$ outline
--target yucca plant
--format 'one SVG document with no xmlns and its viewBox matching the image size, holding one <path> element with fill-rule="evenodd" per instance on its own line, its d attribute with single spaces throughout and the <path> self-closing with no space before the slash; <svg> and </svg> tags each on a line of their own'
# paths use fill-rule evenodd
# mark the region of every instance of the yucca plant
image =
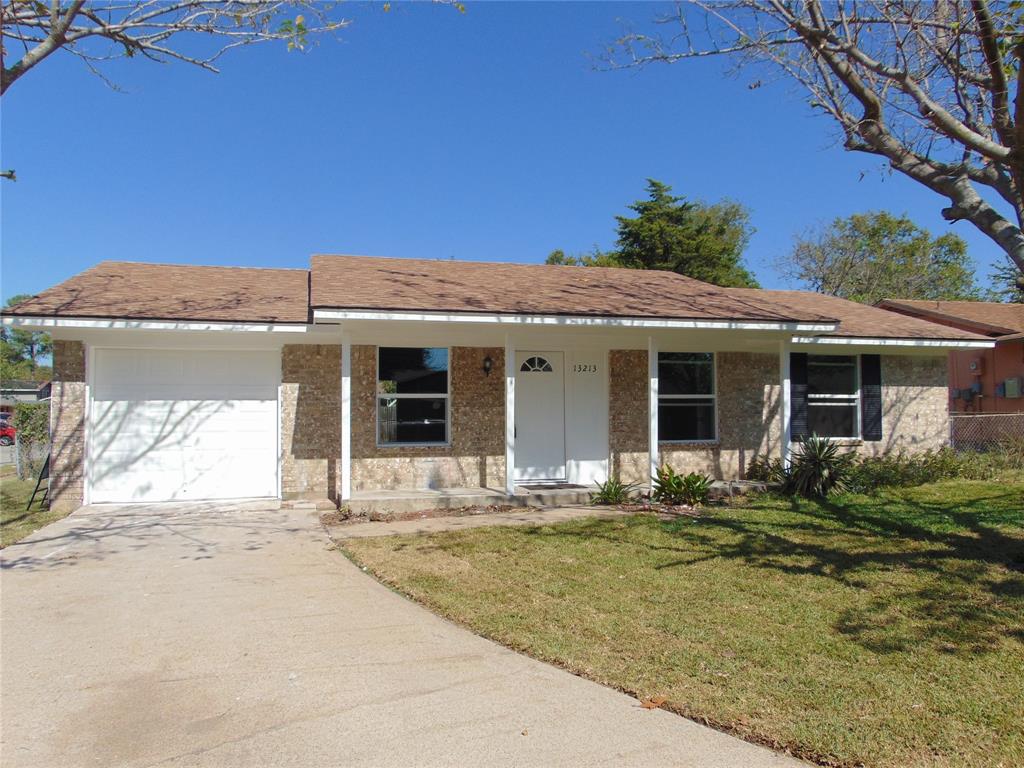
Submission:
<svg viewBox="0 0 1024 768">
<path fill-rule="evenodd" d="M 834 492 L 840 492 L 845 489 L 845 482 L 854 462 L 854 455 L 840 451 L 839 446 L 826 439 L 813 435 L 803 441 L 800 449 L 792 458 L 786 490 L 803 496 L 823 498 Z"/>
<path fill-rule="evenodd" d="M 590 504 L 613 505 L 627 503 L 637 488 L 636 483 L 624 483 L 616 478 L 609 478 L 606 482 L 597 482 L 597 490 L 590 494 Z"/>
</svg>

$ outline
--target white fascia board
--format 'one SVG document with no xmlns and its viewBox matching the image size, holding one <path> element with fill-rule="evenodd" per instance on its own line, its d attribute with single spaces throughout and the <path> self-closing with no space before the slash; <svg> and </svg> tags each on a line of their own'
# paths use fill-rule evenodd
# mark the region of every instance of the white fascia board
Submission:
<svg viewBox="0 0 1024 768">
<path fill-rule="evenodd" d="M 635 328 L 753 330 L 814 333 L 834 331 L 839 326 L 835 323 L 812 323 L 757 321 L 693 320 L 661 318 L 597 317 L 566 315 L 540 315 L 416 312 L 315 309 L 313 322 L 374 321 L 391 321 L 492 324 Z"/>
<path fill-rule="evenodd" d="M 929 339 L 837 337 L 821 336 L 819 337 L 793 337 L 792 344 L 810 345 L 860 346 L 879 347 L 930 348 L 943 349 L 985 349 L 994 347 L 996 342 L 985 340 L 953 340 Z"/>
<path fill-rule="evenodd" d="M 197 321 L 191 322 L 93 319 L 91 318 L 12 316 L 2 318 L 3 325 L 8 327 L 25 328 L 59 328 L 82 329 L 204 331 L 299 333 L 307 333 L 311 326 L 294 324 L 226 323 Z"/>
</svg>

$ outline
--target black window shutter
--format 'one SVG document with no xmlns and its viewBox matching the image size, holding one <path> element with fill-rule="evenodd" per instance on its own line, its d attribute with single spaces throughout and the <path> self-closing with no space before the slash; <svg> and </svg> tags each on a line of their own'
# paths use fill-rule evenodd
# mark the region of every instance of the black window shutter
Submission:
<svg viewBox="0 0 1024 768">
<path fill-rule="evenodd" d="M 802 440 L 808 436 L 807 400 L 808 383 L 807 368 L 807 353 L 791 353 L 790 358 L 791 419 L 791 436 L 793 440 Z"/>
<path fill-rule="evenodd" d="M 880 355 L 861 355 L 861 401 L 862 423 L 862 438 L 866 441 L 882 441 L 882 402 L 880 360 Z"/>
</svg>

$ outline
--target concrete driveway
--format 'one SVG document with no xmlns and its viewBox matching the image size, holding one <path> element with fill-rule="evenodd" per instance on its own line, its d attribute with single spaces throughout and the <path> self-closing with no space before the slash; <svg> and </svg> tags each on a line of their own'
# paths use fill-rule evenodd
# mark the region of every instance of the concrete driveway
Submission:
<svg viewBox="0 0 1024 768">
<path fill-rule="evenodd" d="M 332 549 L 311 513 L 242 505 L 193 505 L 84 509 L 2 552 L 2 739 L 0 757 L 4 766 L 181 766 L 502 765 L 785 766 L 799 763 L 662 711 L 645 711 L 631 698 L 507 650 L 455 626 L 382 587 Z"/>
</svg>

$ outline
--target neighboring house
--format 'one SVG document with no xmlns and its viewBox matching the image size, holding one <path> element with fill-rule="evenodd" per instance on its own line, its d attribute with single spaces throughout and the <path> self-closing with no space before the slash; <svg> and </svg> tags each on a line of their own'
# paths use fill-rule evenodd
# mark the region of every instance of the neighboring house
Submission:
<svg viewBox="0 0 1024 768">
<path fill-rule="evenodd" d="M 4 324 L 53 334 L 51 499 L 58 508 L 84 503 L 259 497 L 349 499 L 373 490 L 489 486 L 512 494 L 520 483 L 594 483 L 612 475 L 644 483 L 661 462 L 726 478 L 740 478 L 755 454 L 787 455 L 793 440 L 817 431 L 864 453 L 937 447 L 948 440 L 946 361 L 949 350 L 992 347 L 984 336 L 829 297 L 798 292 L 727 289 L 659 271 L 314 255 L 309 270 L 234 268 L 105 262 L 4 312 Z"/>
<path fill-rule="evenodd" d="M 949 369 L 950 407 L 953 412 L 982 413 L 1005 413 L 1024 412 L 1024 304 L 958 301 L 927 301 L 887 299 L 877 305 L 885 309 L 989 337 L 994 340 L 994 349 L 951 350 Z"/>
<path fill-rule="evenodd" d="M 23 402 L 35 402 L 49 398 L 50 383 L 27 380 L 8 380 L 0 383 L 0 414 L 11 414 L 16 404 Z"/>
</svg>

